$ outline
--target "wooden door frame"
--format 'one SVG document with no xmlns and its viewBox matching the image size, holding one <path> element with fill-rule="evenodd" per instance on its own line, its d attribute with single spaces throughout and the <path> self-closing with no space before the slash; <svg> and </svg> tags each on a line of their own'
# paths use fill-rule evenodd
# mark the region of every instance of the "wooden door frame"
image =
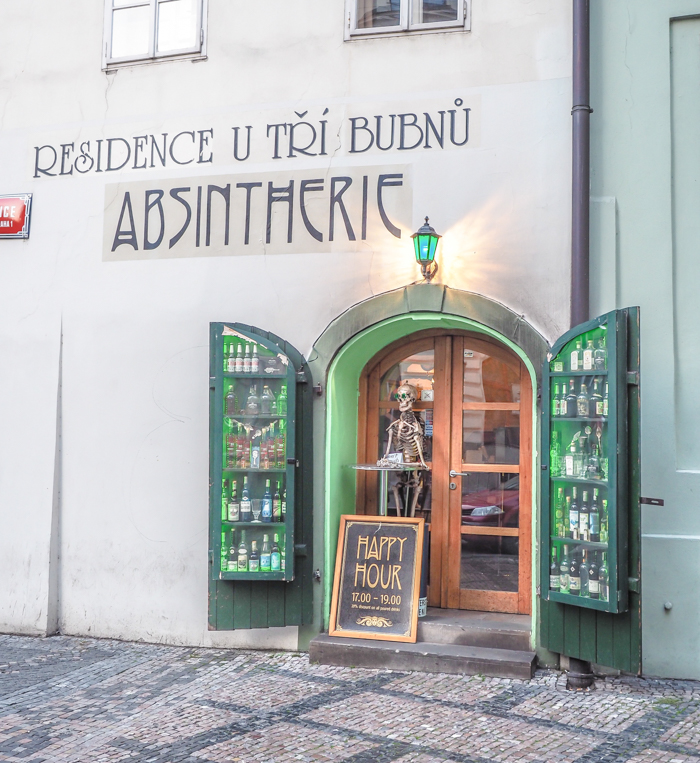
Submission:
<svg viewBox="0 0 700 763">
<path fill-rule="evenodd" d="M 451 351 L 450 337 L 465 337 L 476 349 L 480 345 L 487 354 L 509 363 L 518 362 L 520 370 L 520 460 L 517 471 L 520 475 L 519 538 L 519 578 L 518 593 L 511 595 L 512 601 L 506 610 L 526 614 L 531 613 L 532 561 L 532 488 L 533 448 L 532 413 L 533 395 L 532 382 L 526 365 L 514 350 L 486 335 L 459 329 L 429 329 L 411 334 L 389 344 L 369 361 L 359 377 L 357 463 L 374 462 L 379 433 L 379 383 L 382 375 L 393 365 L 406 356 L 406 351 L 417 352 L 435 348 L 435 365 L 452 366 L 452 378 L 461 378 L 463 354 Z M 446 468 L 432 469 L 433 500 L 439 495 L 449 509 L 443 516 L 445 527 L 437 517 L 431 517 L 431 533 L 435 533 L 440 543 L 441 553 L 431 553 L 430 580 L 440 580 L 440 590 L 430 590 L 429 605 L 455 609 L 468 603 L 469 608 L 485 611 L 502 611 L 503 602 L 489 592 L 471 592 L 467 598 L 462 591 L 456 598 L 454 575 L 459 576 L 459 565 L 442 563 L 455 556 L 448 551 L 450 524 L 458 521 L 461 529 L 461 491 L 449 489 L 449 467 L 446 454 L 433 451 L 433 461 L 444 460 Z M 449 374 L 438 374 L 436 369 L 436 384 L 441 375 L 446 388 L 442 394 L 435 394 L 434 427 L 446 432 L 451 440 L 452 451 L 461 453 L 461 428 L 453 426 L 450 410 L 459 410 L 460 422 L 463 406 L 461 385 L 452 384 L 452 401 L 447 393 L 449 386 Z M 357 514 L 371 514 L 377 511 L 377 473 L 357 471 Z M 459 519 L 450 519 L 457 512 L 451 506 L 456 500 L 459 504 Z M 479 409 L 488 404 L 497 410 L 499 403 L 479 404 Z M 452 542 L 461 542 L 461 536 L 455 533 Z M 455 451 L 455 438 L 460 439 L 460 447 Z M 456 364 L 460 364 L 458 376 L 454 377 Z M 495 471 L 491 469 L 471 468 L 475 471 Z M 459 408 L 454 408 L 456 395 L 459 399 Z"/>
</svg>

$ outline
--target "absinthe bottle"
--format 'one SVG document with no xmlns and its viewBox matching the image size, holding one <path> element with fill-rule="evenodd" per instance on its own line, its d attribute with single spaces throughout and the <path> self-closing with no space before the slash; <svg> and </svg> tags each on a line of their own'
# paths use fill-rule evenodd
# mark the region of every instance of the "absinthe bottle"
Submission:
<svg viewBox="0 0 700 763">
<path fill-rule="evenodd" d="M 599 570 L 596 558 L 597 555 L 594 552 L 588 569 L 588 594 L 591 599 L 599 599 L 600 595 L 599 580 Z"/>
<path fill-rule="evenodd" d="M 598 339 L 598 345 L 594 352 L 593 359 L 594 367 L 596 371 L 602 371 L 606 369 L 607 352 L 606 349 L 605 338 Z"/>
<path fill-rule="evenodd" d="M 272 411 L 272 404 L 275 399 L 273 393 L 268 385 L 264 385 L 262 394 L 260 400 L 260 410 L 261 414 L 266 415 L 270 415 Z"/>
<path fill-rule="evenodd" d="M 589 564 L 587 554 L 587 550 L 583 550 L 583 557 L 580 566 L 581 593 L 579 594 L 583 597 L 588 597 L 589 593 Z"/>
<path fill-rule="evenodd" d="M 562 385 L 562 390 L 559 403 L 559 417 L 567 417 L 568 415 L 567 389 L 567 384 L 564 382 Z"/>
<path fill-rule="evenodd" d="M 233 385 L 229 385 L 225 399 L 225 416 L 233 416 L 237 414 L 236 397 L 234 391 Z"/>
<path fill-rule="evenodd" d="M 270 557 L 270 567 L 271 571 L 280 571 L 281 567 L 281 557 L 279 545 L 279 536 L 276 532 L 273 537 L 273 543 L 271 548 Z"/>
<path fill-rule="evenodd" d="M 600 514 L 600 533 L 599 542 L 608 544 L 609 532 L 608 503 L 607 499 L 603 499 Z"/>
<path fill-rule="evenodd" d="M 569 521 L 570 537 L 575 540 L 579 539 L 579 509 L 577 501 L 577 487 L 572 487 L 572 498 L 569 510 Z"/>
<path fill-rule="evenodd" d="M 594 365 L 594 345 L 593 340 L 588 340 L 586 348 L 583 350 L 582 365 L 582 370 L 587 371 L 593 369 Z"/>
<path fill-rule="evenodd" d="M 579 596 L 581 591 L 581 585 L 580 564 L 576 552 L 571 555 L 569 570 L 569 594 Z"/>
<path fill-rule="evenodd" d="M 554 386 L 554 393 L 552 399 L 552 417 L 560 417 L 560 408 L 561 404 L 560 397 L 560 388 L 558 382 Z"/>
<path fill-rule="evenodd" d="M 268 534 L 263 534 L 263 541 L 260 553 L 260 569 L 263 573 L 271 570 L 271 552 Z"/>
<path fill-rule="evenodd" d="M 594 380 L 593 391 L 590 397 L 590 409 L 591 415 L 598 417 L 603 417 L 603 398 L 600 392 L 599 386 L 600 384 L 599 379 L 595 378 Z"/>
<path fill-rule="evenodd" d="M 221 519 L 225 521 L 228 515 L 228 489 L 229 485 L 228 480 L 224 479 L 222 481 L 222 498 L 221 515 Z"/>
<path fill-rule="evenodd" d="M 585 541 L 590 540 L 590 531 L 589 527 L 590 511 L 588 504 L 588 491 L 584 490 L 582 493 L 582 503 L 579 512 L 579 538 Z"/>
<path fill-rule="evenodd" d="M 235 535 L 234 531 L 231 531 L 231 542 L 228 555 L 228 572 L 238 572 L 238 550 L 235 544 Z"/>
<path fill-rule="evenodd" d="M 245 350 L 245 354 L 243 360 L 243 373 L 251 373 L 252 369 L 252 363 L 250 351 L 250 346 L 246 344 Z"/>
<path fill-rule="evenodd" d="M 282 503 L 280 489 L 280 483 L 278 480 L 276 483 L 276 490 L 273 497 L 272 512 L 272 517 L 274 522 L 282 522 Z"/>
<path fill-rule="evenodd" d="M 245 529 L 241 533 L 241 539 L 238 547 L 237 560 L 237 572 L 244 572 L 248 571 L 249 562 L 248 553 L 245 536 Z"/>
<path fill-rule="evenodd" d="M 251 373 L 255 374 L 259 373 L 260 369 L 259 357 L 258 354 L 257 345 L 253 345 L 253 352 L 251 360 Z"/>
<path fill-rule="evenodd" d="M 251 549 L 248 561 L 248 568 L 251 573 L 260 571 L 260 556 L 257 545 L 257 541 L 253 540 L 251 543 Z"/>
<path fill-rule="evenodd" d="M 600 512 L 598 502 L 598 488 L 593 489 L 593 500 L 590 509 L 589 522 L 590 542 L 599 542 L 601 529 L 600 526 Z"/>
<path fill-rule="evenodd" d="M 582 370 L 582 339 L 577 339 L 575 343 L 575 348 L 571 351 L 570 356 L 570 371 L 574 372 Z"/>
<path fill-rule="evenodd" d="M 570 575 L 570 561 L 568 553 L 568 546 L 564 545 L 560 563 L 560 593 L 569 593 Z"/>
<path fill-rule="evenodd" d="M 589 415 L 590 403 L 586 384 L 582 382 L 580 387 L 580 391 L 577 400 L 577 413 L 578 417 L 587 418 Z"/>
<path fill-rule="evenodd" d="M 577 414 L 577 396 L 575 390 L 574 378 L 569 380 L 569 391 L 566 400 L 566 416 L 570 418 L 575 418 Z"/>
<path fill-rule="evenodd" d="M 260 412 L 260 402 L 259 398 L 257 394 L 257 389 L 256 385 L 252 385 L 250 389 L 249 395 L 246 402 L 246 407 L 245 409 L 246 415 L 258 415 Z"/>
<path fill-rule="evenodd" d="M 237 496 L 237 483 L 234 479 L 232 482 L 231 496 L 228 503 L 228 521 L 232 522 L 236 522 L 240 521 L 240 503 Z"/>
<path fill-rule="evenodd" d="M 550 590 L 556 591 L 560 591 L 560 574 L 559 563 L 557 559 L 557 552 L 556 547 L 552 547 L 551 552 L 550 577 Z"/>
<path fill-rule="evenodd" d="M 606 553 L 602 553 L 602 562 L 598 571 L 599 581 L 599 598 L 604 601 L 609 601 L 609 576 L 607 562 L 607 557 Z"/>
<path fill-rule="evenodd" d="M 272 497 L 270 489 L 270 480 L 267 478 L 266 483 L 265 492 L 262 499 L 261 506 L 261 517 L 263 522 L 271 522 L 273 509 L 272 504 Z"/>
<path fill-rule="evenodd" d="M 240 510 L 240 520 L 243 522 L 251 522 L 252 518 L 252 505 L 249 493 L 248 482 L 248 477 L 245 476 L 241 495 Z"/>
<path fill-rule="evenodd" d="M 278 408 L 277 411 L 280 416 L 287 416 L 288 400 L 287 391 L 287 387 L 286 383 L 283 383 L 277 400 L 277 404 Z"/>
<path fill-rule="evenodd" d="M 226 371 L 233 374 L 236 370 L 236 359 L 233 344 L 229 344 L 229 353 L 227 358 L 226 367 Z"/>
</svg>

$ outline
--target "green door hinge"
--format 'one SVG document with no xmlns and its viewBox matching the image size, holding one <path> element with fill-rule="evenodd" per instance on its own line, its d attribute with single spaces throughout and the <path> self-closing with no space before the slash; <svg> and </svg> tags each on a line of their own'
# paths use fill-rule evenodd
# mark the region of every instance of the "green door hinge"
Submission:
<svg viewBox="0 0 700 763">
<path fill-rule="evenodd" d="M 640 579 L 638 578 L 628 577 L 628 586 L 629 590 L 636 593 L 640 593 Z"/>
</svg>

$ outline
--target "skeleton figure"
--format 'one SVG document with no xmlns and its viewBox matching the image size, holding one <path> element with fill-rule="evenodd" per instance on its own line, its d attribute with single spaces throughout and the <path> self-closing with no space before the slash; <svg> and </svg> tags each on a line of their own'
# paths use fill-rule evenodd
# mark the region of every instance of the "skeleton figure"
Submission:
<svg viewBox="0 0 700 763">
<path fill-rule="evenodd" d="M 385 454 L 385 459 L 391 450 L 394 438 L 396 438 L 397 448 L 402 454 L 404 463 L 414 463 L 419 461 L 424 468 L 428 468 L 423 456 L 423 450 L 425 442 L 425 425 L 420 414 L 416 415 L 412 409 L 418 395 L 417 389 L 409 384 L 402 384 L 396 392 L 400 413 L 399 418 L 388 427 L 389 437 Z"/>
</svg>

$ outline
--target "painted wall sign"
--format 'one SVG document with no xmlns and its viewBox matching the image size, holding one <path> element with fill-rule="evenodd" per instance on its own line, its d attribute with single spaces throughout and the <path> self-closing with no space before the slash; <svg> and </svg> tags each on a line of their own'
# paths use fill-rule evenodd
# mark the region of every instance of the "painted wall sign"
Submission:
<svg viewBox="0 0 700 763">
<path fill-rule="evenodd" d="M 103 249 L 103 260 L 157 259 L 182 257 L 353 251 L 385 250 L 405 243 L 412 222 L 412 195 L 409 166 L 383 166 L 233 175 L 114 184 L 106 186 Z"/>
<path fill-rule="evenodd" d="M 0 195 L 0 238 L 17 238 L 24 239 L 29 238 L 30 218 L 32 194 Z"/>
<path fill-rule="evenodd" d="M 428 101 L 409 105 L 405 103 L 360 106 L 339 104 L 330 108 L 317 108 L 291 112 L 279 110 L 247 113 L 198 125 L 186 124 L 163 131 L 147 127 L 115 135 L 45 137 L 35 142 L 31 156 L 32 178 L 78 177 L 85 174 L 171 169 L 185 166 L 242 164 L 314 157 L 378 155 L 388 152 L 438 152 L 477 146 L 479 142 L 479 121 L 476 115 L 480 105 L 480 97 L 474 94 L 468 102 L 458 97 L 450 101 Z"/>
<path fill-rule="evenodd" d="M 329 631 L 329 635 L 416 643 L 416 638 L 424 524 L 424 519 L 343 515 L 340 526 Z"/>
</svg>

